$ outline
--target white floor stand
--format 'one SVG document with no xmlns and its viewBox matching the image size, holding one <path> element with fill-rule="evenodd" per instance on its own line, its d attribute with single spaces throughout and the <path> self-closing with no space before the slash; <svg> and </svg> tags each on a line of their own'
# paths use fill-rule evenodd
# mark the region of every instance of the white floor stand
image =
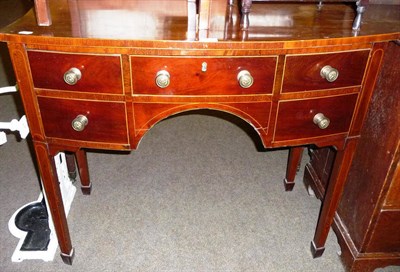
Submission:
<svg viewBox="0 0 400 272">
<path fill-rule="evenodd" d="M 15 224 L 15 217 L 23 208 L 36 202 L 41 202 L 43 199 L 43 193 L 40 193 L 38 200 L 27 204 L 18 209 L 11 217 L 8 224 L 10 232 L 16 237 L 20 239 L 16 248 L 12 256 L 12 262 L 20 262 L 24 260 L 31 259 L 40 259 L 44 261 L 53 261 L 55 253 L 58 247 L 58 241 L 55 232 L 50 212 L 48 206 L 47 209 L 49 216 L 49 226 L 51 231 L 50 236 L 50 241 L 46 251 L 26 251 L 20 250 L 27 234 L 27 232 L 19 230 Z M 60 187 L 61 191 L 66 215 L 68 215 L 76 190 L 76 187 L 72 183 L 68 175 L 68 170 L 67 168 L 65 154 L 63 153 L 58 153 L 55 157 L 58 178 L 60 182 Z"/>
</svg>

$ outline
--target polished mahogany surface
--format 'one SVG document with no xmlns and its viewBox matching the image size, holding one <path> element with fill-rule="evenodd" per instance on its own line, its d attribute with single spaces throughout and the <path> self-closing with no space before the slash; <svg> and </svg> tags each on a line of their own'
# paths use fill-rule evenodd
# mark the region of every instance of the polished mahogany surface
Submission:
<svg viewBox="0 0 400 272">
<path fill-rule="evenodd" d="M 5 28 L 2 32 L 16 34 L 21 31 L 33 32 L 32 36 L 118 39 L 141 40 L 178 40 L 182 41 L 193 40 L 193 30 L 191 26 L 196 19 L 191 10 L 197 7 L 184 0 L 101 0 L 97 1 L 89 0 L 49 0 L 52 19 L 52 25 L 47 27 L 37 27 L 34 11 L 29 11 L 26 16 L 15 23 Z M 289 4 L 285 3 L 273 4 L 254 4 L 250 16 L 250 27 L 244 34 L 240 27 L 239 11 L 235 5 L 231 9 L 225 0 L 210 1 L 209 8 L 209 18 L 207 34 L 201 36 L 211 41 L 278 41 L 337 38 L 364 36 L 399 32 L 400 9 L 389 5 L 370 5 L 364 15 L 362 27 L 359 32 L 354 32 L 351 28 L 355 13 L 353 5 L 336 3 L 327 3 L 320 9 L 313 3 Z"/>
</svg>

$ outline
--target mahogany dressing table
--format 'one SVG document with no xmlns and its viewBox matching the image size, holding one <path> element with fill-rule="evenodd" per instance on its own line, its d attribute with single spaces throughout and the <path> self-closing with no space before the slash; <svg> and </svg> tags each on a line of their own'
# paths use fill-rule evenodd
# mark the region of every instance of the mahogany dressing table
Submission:
<svg viewBox="0 0 400 272">
<path fill-rule="evenodd" d="M 351 30 L 355 13 L 352 7 L 344 4 L 328 5 L 320 10 L 313 4 L 283 4 L 253 5 L 250 17 L 252 24 L 244 31 L 240 26 L 240 14 L 237 6 L 228 5 L 226 0 L 201 2 L 177 0 L 169 1 L 144 1 L 36 0 L 36 16 L 33 10 L 0 32 L 0 39 L 7 42 L 27 117 L 43 184 L 57 235 L 63 261 L 71 265 L 74 254 L 54 165 L 53 156 L 61 151 L 75 153 L 84 195 L 90 193 L 91 187 L 85 149 L 122 150 L 136 150 L 141 139 L 151 127 L 167 117 L 177 113 L 204 108 L 230 113 L 248 122 L 257 132 L 265 148 L 291 147 L 285 183 L 286 191 L 293 188 L 296 169 L 304 146 L 313 145 L 320 147 L 331 146 L 337 150 L 333 170 L 324 198 L 311 247 L 314 258 L 321 256 L 360 136 L 360 132 L 382 63 L 388 42 L 400 39 L 399 12 L 389 6 L 369 6 L 359 31 Z"/>
</svg>

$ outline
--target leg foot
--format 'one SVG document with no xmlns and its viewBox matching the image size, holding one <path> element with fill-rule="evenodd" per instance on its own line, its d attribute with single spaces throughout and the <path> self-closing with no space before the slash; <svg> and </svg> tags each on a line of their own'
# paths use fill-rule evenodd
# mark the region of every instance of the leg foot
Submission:
<svg viewBox="0 0 400 272">
<path fill-rule="evenodd" d="M 294 147 L 289 149 L 289 154 L 287 167 L 286 174 L 284 181 L 285 190 L 288 191 L 292 191 L 295 184 L 295 180 L 296 174 L 298 170 L 299 169 L 303 151 L 303 147 Z"/>
<path fill-rule="evenodd" d="M 69 153 L 65 153 L 67 167 L 68 171 L 68 175 L 69 177 L 72 181 L 76 181 L 77 175 L 77 173 L 75 163 L 75 159 L 73 154 Z"/>
<path fill-rule="evenodd" d="M 82 185 L 81 188 L 82 193 L 85 195 L 90 195 L 91 193 L 92 185 L 91 181 L 90 184 L 87 186 Z"/>
<path fill-rule="evenodd" d="M 286 177 L 284 180 L 284 183 L 285 191 L 292 191 L 294 187 L 295 183 L 294 181 L 288 181 Z"/>
<path fill-rule="evenodd" d="M 77 172 L 76 171 L 74 172 L 68 172 L 68 176 L 73 183 L 76 181 L 77 177 Z"/>
<path fill-rule="evenodd" d="M 316 258 L 321 257 L 325 249 L 325 247 L 323 247 L 317 248 L 313 240 L 311 243 L 311 251 L 313 258 Z"/>
<path fill-rule="evenodd" d="M 65 264 L 72 265 L 74 257 L 74 249 L 72 248 L 71 252 L 68 254 L 62 253 L 62 251 L 60 255 L 62 259 Z"/>
<path fill-rule="evenodd" d="M 315 197 L 316 196 L 314 191 L 311 186 L 308 185 L 307 187 L 307 191 L 310 197 Z"/>
</svg>

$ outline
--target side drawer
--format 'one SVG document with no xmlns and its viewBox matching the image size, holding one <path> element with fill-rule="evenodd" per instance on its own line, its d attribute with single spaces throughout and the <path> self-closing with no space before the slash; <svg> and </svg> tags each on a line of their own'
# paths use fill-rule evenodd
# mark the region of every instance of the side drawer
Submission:
<svg viewBox="0 0 400 272">
<path fill-rule="evenodd" d="M 39 88 L 81 92 L 98 93 L 123 94 L 122 76 L 121 67 L 121 59 L 119 55 L 91 55 L 79 54 L 61 53 L 38 51 L 31 51 L 27 51 L 33 80 L 34 87 Z M 73 85 L 67 84 L 64 79 L 64 75 L 69 72 L 71 68 L 75 68 L 79 70 L 81 74 L 80 79 Z"/>
<path fill-rule="evenodd" d="M 277 59 L 275 56 L 263 57 L 217 57 L 213 58 L 195 57 L 151 57 L 131 56 L 131 67 L 133 94 L 168 95 L 237 95 L 260 94 L 271 94 L 273 87 L 275 75 Z M 250 87 L 246 88 L 241 87 L 238 82 L 238 73 L 244 70 L 248 70 L 254 81 Z M 158 87 L 155 81 L 158 71 L 168 71 L 170 83 L 167 87 L 163 88 Z"/>
<path fill-rule="evenodd" d="M 286 57 L 283 81 L 282 89 L 282 93 L 294 92 L 298 92 L 336 88 L 348 87 L 361 85 L 369 55 L 370 50 L 362 50 L 358 51 L 325 54 L 303 55 L 289 55 Z M 338 75 L 337 79 L 331 82 L 321 76 L 321 69 L 327 66 L 330 66 L 338 71 Z"/>
<path fill-rule="evenodd" d="M 278 112 L 274 138 L 274 141 L 279 141 L 299 139 L 309 138 L 348 132 L 350 126 L 354 110 L 357 100 L 358 94 L 351 94 L 349 95 L 345 95 L 322 98 L 288 101 L 280 101 L 278 107 Z M 329 126 L 324 129 L 319 128 L 313 121 L 314 116 L 320 112 L 330 120 Z"/>
<path fill-rule="evenodd" d="M 90 101 L 82 100 L 65 99 L 42 97 L 38 97 L 39 108 L 46 136 L 51 137 L 73 140 L 123 144 L 128 144 L 128 137 L 126 117 L 125 103 L 121 102 Z M 77 131 L 73 129 L 72 124 L 73 120 L 80 115 L 85 116 L 88 121 L 86 127 L 81 131 Z"/>
</svg>

